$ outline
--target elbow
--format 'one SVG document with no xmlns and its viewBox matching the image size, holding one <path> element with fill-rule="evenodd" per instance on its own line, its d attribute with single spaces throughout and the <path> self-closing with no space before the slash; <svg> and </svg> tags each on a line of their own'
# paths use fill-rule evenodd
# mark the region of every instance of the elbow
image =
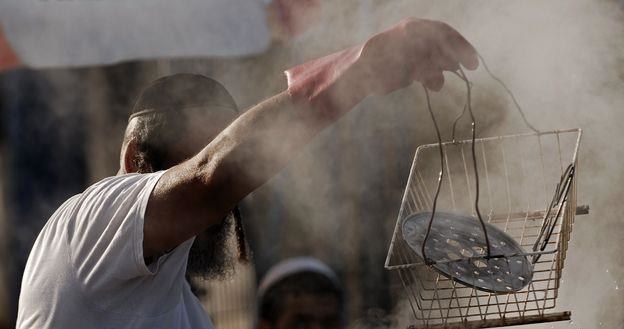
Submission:
<svg viewBox="0 0 624 329">
<path fill-rule="evenodd" d="M 233 209 L 243 197 L 240 192 L 240 185 L 235 164 L 230 161 L 225 157 L 217 155 L 209 157 L 202 157 L 190 161 L 189 172 L 191 192 L 187 194 L 194 199 L 193 203 L 199 203 L 205 206 L 207 214 L 211 217 L 219 220 Z"/>
</svg>

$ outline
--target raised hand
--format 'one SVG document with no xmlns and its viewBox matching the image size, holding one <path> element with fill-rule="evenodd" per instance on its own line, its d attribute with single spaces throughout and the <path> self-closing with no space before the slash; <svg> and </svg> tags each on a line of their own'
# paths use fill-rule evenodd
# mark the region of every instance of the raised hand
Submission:
<svg viewBox="0 0 624 329">
<path fill-rule="evenodd" d="M 458 32 L 448 24 L 437 21 L 418 19 L 406 19 L 391 28 L 372 37 L 362 45 L 359 63 L 361 69 L 367 71 L 366 82 L 372 82 L 374 92 L 387 93 L 406 86 L 413 81 L 421 82 L 430 89 L 437 91 L 441 89 L 444 83 L 443 71 L 457 71 L 460 64 L 468 69 L 475 70 L 478 65 L 478 56 L 472 45 Z"/>
<path fill-rule="evenodd" d="M 473 46 L 458 32 L 446 23 L 437 21 L 418 19 L 406 19 L 387 30 L 375 35 L 362 44 L 303 64 L 286 71 L 290 93 L 293 98 L 308 102 L 320 115 L 331 119 L 341 115 L 357 104 L 365 97 L 371 94 L 385 94 L 404 87 L 415 81 L 423 83 L 427 88 L 437 91 L 441 89 L 444 83 L 443 71 L 456 71 L 461 65 L 468 69 L 476 69 L 478 65 L 478 56 Z"/>
</svg>

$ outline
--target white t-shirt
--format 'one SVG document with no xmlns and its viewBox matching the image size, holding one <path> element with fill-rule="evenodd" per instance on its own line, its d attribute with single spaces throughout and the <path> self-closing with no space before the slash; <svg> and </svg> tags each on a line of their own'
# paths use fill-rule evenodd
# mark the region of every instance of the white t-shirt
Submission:
<svg viewBox="0 0 624 329">
<path fill-rule="evenodd" d="M 148 266 L 144 262 L 142 247 L 144 215 L 150 193 L 163 172 L 148 174 L 132 174 L 107 178 L 93 185 L 83 192 L 67 200 L 51 217 L 40 233 L 30 253 L 22 281 L 17 322 L 17 329 L 60 328 L 100 329 L 105 328 L 213 328 L 210 320 L 184 278 L 189 250 L 194 239 L 190 239 Z"/>
</svg>

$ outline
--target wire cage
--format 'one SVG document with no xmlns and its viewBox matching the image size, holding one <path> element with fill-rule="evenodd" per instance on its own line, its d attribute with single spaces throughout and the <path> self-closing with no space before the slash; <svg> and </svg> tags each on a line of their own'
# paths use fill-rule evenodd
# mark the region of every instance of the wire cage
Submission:
<svg viewBox="0 0 624 329">
<path fill-rule="evenodd" d="M 386 269 L 397 272 L 409 300 L 415 328 L 481 328 L 553 321 L 569 319 L 570 312 L 554 312 L 569 239 L 577 210 L 576 190 L 577 164 L 577 153 L 582 133 L 580 128 L 548 132 L 533 133 L 476 139 L 474 145 L 476 162 L 472 157 L 472 140 L 442 143 L 444 174 L 435 210 L 433 206 L 440 170 L 440 149 L 438 144 L 423 145 L 417 149 L 412 166 L 385 264 Z M 517 244 L 521 252 L 507 253 L 500 251 L 505 243 L 490 236 L 491 253 L 488 257 L 481 230 L 464 228 L 450 216 L 447 220 L 451 224 L 428 239 L 420 231 L 414 240 L 413 225 L 406 225 L 414 216 L 423 215 L 428 220 L 433 209 L 438 214 L 459 214 L 476 220 L 475 195 L 476 177 L 480 182 L 479 203 L 480 212 L 490 235 L 500 232 Z M 441 255 L 433 261 L 425 262 L 420 250 L 425 240 L 430 253 Z M 432 223 L 445 220 L 433 217 Z M 479 175 L 475 176 L 475 162 Z"/>
</svg>

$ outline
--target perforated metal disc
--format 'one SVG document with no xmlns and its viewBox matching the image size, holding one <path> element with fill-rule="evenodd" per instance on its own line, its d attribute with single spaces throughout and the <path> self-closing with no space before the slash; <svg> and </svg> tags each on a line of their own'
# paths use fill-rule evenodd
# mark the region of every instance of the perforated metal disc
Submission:
<svg viewBox="0 0 624 329">
<path fill-rule="evenodd" d="M 533 268 L 532 264 L 526 256 L 517 256 L 524 252 L 513 238 L 493 225 L 486 224 L 488 235 L 492 249 L 491 256 L 504 256 L 506 257 L 478 258 L 487 255 L 487 249 L 483 230 L 477 218 L 452 213 L 436 212 L 428 239 L 425 248 L 426 257 L 435 262 L 432 267 L 443 275 L 463 284 L 484 291 L 498 293 L 506 293 L 519 291 L 531 282 Z M 431 211 L 409 215 L 403 222 L 402 231 L 404 239 L 413 251 L 422 257 L 421 250 L 430 218 Z"/>
</svg>

